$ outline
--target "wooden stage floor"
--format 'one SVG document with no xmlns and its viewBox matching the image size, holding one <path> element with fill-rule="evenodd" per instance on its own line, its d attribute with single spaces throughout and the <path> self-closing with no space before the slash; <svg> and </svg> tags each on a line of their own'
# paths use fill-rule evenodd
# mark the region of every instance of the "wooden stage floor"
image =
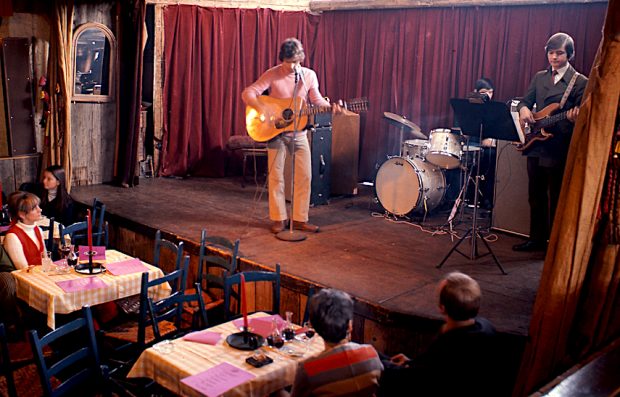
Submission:
<svg viewBox="0 0 620 397">
<path fill-rule="evenodd" d="M 280 262 L 283 272 L 325 286 L 341 289 L 360 299 L 381 307 L 389 312 L 428 319 L 440 319 L 435 291 L 436 283 L 448 272 L 456 270 L 463 271 L 478 280 L 483 291 L 483 300 L 480 315 L 489 318 L 500 332 L 520 336 L 527 335 L 534 299 L 538 286 L 544 258 L 542 253 L 516 253 L 510 249 L 520 238 L 504 234 L 492 234 L 495 239 L 490 245 L 508 274 L 503 276 L 489 255 L 473 261 L 455 252 L 441 269 L 435 268 L 454 244 L 449 234 L 431 233 L 447 220 L 447 212 L 441 212 L 428 218 L 422 231 L 418 225 L 387 219 L 374 199 L 373 187 L 360 186 L 360 195 L 332 198 L 330 204 L 310 208 L 311 221 L 321 226 L 320 233 L 309 235 L 305 241 L 296 243 L 280 241 L 269 232 L 267 192 L 251 184 L 243 188 L 239 179 L 206 179 L 199 178 L 177 179 L 142 179 L 137 187 L 128 189 L 107 185 L 75 187 L 71 193 L 76 201 L 90 205 L 95 196 L 105 203 L 109 214 L 165 231 L 199 243 L 201 229 L 206 228 L 209 234 L 240 240 L 242 256 L 269 268 Z M 456 230 L 461 236 L 471 224 L 467 212 Z M 460 248 L 468 254 L 470 244 L 463 243 Z M 481 254 L 487 251 L 484 245 L 479 241 Z M 488 217 L 482 224 L 489 225 Z"/>
</svg>

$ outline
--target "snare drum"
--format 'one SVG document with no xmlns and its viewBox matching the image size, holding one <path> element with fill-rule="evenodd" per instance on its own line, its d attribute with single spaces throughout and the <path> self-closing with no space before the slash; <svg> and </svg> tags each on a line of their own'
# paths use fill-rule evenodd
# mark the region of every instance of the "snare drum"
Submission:
<svg viewBox="0 0 620 397">
<path fill-rule="evenodd" d="M 429 163 L 417 158 L 393 157 L 384 162 L 378 170 L 375 182 L 376 195 L 380 203 L 386 211 L 396 215 L 405 215 L 411 212 L 423 213 L 431 211 L 442 202 L 445 192 L 445 178 L 441 169 Z"/>
<path fill-rule="evenodd" d="M 433 129 L 430 134 L 430 144 L 427 151 L 426 160 L 444 169 L 453 169 L 459 167 L 461 159 L 461 140 L 458 135 L 452 133 L 450 129 Z"/>
<path fill-rule="evenodd" d="M 426 156 L 427 149 L 429 144 L 429 140 L 417 139 L 410 140 L 405 140 L 402 145 L 402 156 L 409 158 L 418 158 L 424 160 Z"/>
</svg>

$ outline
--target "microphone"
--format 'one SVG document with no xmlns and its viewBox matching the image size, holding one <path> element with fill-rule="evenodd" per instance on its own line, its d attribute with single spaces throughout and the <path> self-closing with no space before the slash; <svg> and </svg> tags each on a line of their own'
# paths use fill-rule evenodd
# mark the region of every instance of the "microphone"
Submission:
<svg viewBox="0 0 620 397">
<path fill-rule="evenodd" d="M 295 73 L 295 82 L 296 84 L 299 80 L 299 78 L 301 75 L 303 80 L 302 70 L 300 64 L 295 64 L 293 68 Z"/>
</svg>

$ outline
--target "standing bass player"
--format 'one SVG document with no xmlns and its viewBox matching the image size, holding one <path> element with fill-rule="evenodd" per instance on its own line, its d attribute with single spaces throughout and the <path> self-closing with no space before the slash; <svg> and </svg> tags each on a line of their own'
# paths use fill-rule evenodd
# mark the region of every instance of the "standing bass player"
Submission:
<svg viewBox="0 0 620 397">
<path fill-rule="evenodd" d="M 528 185 L 528 193 L 530 208 L 530 236 L 526 242 L 513 246 L 514 251 L 545 251 L 549 237 L 561 189 L 564 168 L 572 135 L 574 124 L 588 79 L 573 68 L 569 62 L 574 56 L 574 40 L 566 33 L 556 33 L 549 38 L 545 46 L 549 67 L 536 73 L 523 99 L 518 105 L 520 119 L 531 131 L 521 149 L 527 157 Z M 536 105 L 536 114 L 530 110 Z"/>
</svg>

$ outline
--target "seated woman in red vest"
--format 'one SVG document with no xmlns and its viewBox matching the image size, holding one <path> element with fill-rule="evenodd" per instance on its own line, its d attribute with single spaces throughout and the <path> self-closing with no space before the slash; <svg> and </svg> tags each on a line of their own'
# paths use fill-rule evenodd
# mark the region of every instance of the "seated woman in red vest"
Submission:
<svg viewBox="0 0 620 397">
<path fill-rule="evenodd" d="M 10 194 L 8 199 L 9 209 L 12 220 L 12 225 L 6 234 L 3 245 L 12 262 L 16 269 L 22 269 L 29 266 L 41 264 L 41 255 L 45 247 L 41 229 L 36 225 L 36 221 L 41 219 L 40 199 L 32 193 L 18 191 Z"/>
</svg>

